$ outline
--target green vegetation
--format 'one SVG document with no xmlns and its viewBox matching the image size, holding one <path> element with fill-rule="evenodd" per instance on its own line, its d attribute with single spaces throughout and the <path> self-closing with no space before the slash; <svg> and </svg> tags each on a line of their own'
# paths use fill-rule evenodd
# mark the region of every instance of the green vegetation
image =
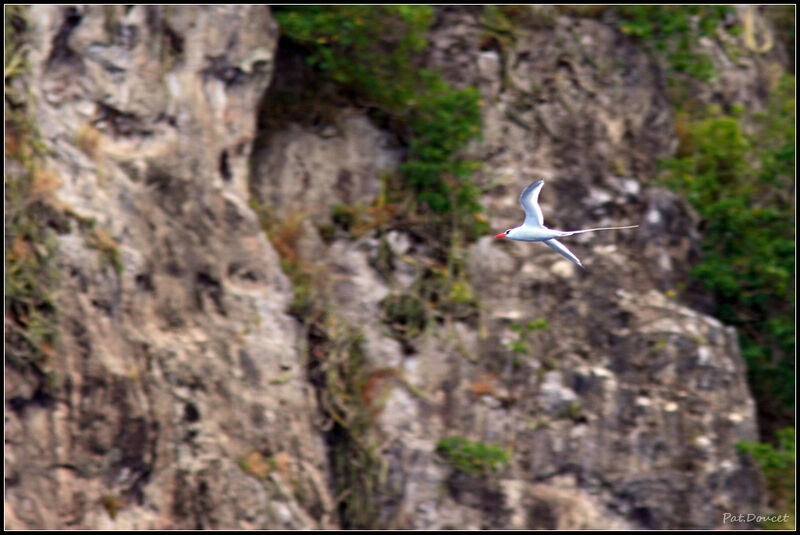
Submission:
<svg viewBox="0 0 800 535">
<path fill-rule="evenodd" d="M 341 227 L 344 231 L 349 232 L 357 225 L 360 220 L 359 207 L 341 204 L 336 203 L 332 208 L 332 221 L 334 225 Z"/>
<path fill-rule="evenodd" d="M 549 327 L 547 320 L 543 318 L 540 319 L 530 321 L 525 324 L 512 323 L 510 327 L 518 334 L 517 340 L 509 342 L 508 346 L 514 354 L 530 354 L 530 348 L 526 340 L 530 333 L 537 330 L 547 330 Z"/>
<path fill-rule="evenodd" d="M 751 455 L 761 468 L 764 474 L 770 498 L 770 507 L 778 513 L 793 512 L 795 507 L 795 433 L 794 428 L 785 428 L 775 433 L 778 440 L 777 448 L 770 444 L 759 442 L 741 442 L 736 445 L 741 452 Z M 777 529 L 794 529 L 794 519 L 792 518 L 791 525 L 786 524 L 765 526 Z"/>
<path fill-rule="evenodd" d="M 58 336 L 57 321 L 58 311 L 54 296 L 59 273 L 55 265 L 56 243 L 53 231 L 48 228 L 47 211 L 43 206 L 44 201 L 33 192 L 35 165 L 30 160 L 18 176 L 15 169 L 6 173 L 5 188 L 6 197 L 5 228 L 5 285 L 6 349 L 10 356 L 28 360 L 39 368 L 53 353 Z"/>
<path fill-rule="evenodd" d="M 460 210 L 468 214 L 477 214 L 481 208 L 478 202 L 479 190 L 468 178 L 479 166 L 478 162 L 461 160 L 457 157 L 458 153 L 473 138 L 479 134 L 480 124 L 479 94 L 476 89 L 455 90 L 439 78 L 428 74 L 422 77 L 426 86 L 419 98 L 419 102 L 410 113 L 409 124 L 412 132 L 406 161 L 401 165 L 401 170 L 420 200 L 428 205 L 437 213 L 447 213 Z"/>
<path fill-rule="evenodd" d="M 750 378 L 764 420 L 776 420 L 785 425 L 791 421 L 794 408 L 794 271 L 795 267 L 794 254 L 794 78 L 787 76 L 775 90 L 768 111 L 755 117 L 757 128 L 753 133 L 745 133 L 739 117 L 712 111 L 702 118 L 685 122 L 680 133 L 681 144 L 676 158 L 665 163 L 668 184 L 687 198 L 703 219 L 703 257 L 690 272 L 715 298 L 717 318 L 738 328 L 743 353 L 748 363 Z"/>
<path fill-rule="evenodd" d="M 516 6 L 486 6 L 479 21 L 485 30 L 479 46 L 505 53 L 517 38 L 521 19 L 530 27 L 548 28 L 565 8 L 580 16 L 602 18 L 639 43 L 661 65 L 676 112 L 680 149 L 674 158 L 664 164 L 664 182 L 687 198 L 703 219 L 703 256 L 690 273 L 714 298 L 717 317 L 738 329 L 764 429 L 773 430 L 793 421 L 794 369 L 794 78 L 786 77 L 779 87 L 770 87 L 773 97 L 768 110 L 758 116 L 737 108 L 702 110 L 688 89 L 715 79 L 714 64 L 699 42 L 702 37 L 717 39 L 731 57 L 754 50 L 744 35 L 746 46 L 739 49 L 730 36 L 742 31 L 733 21 L 731 6 L 640 6 L 582 6 L 542 10 Z M 332 225 L 322 230 L 327 240 L 342 232 L 358 237 L 400 225 L 416 238 L 441 244 L 432 263 L 419 266 L 417 279 L 406 295 L 391 295 L 382 302 L 384 318 L 399 339 L 416 337 L 430 321 L 451 317 L 466 318 L 477 310 L 459 248 L 483 231 L 478 190 L 471 177 L 479 165 L 462 157 L 465 147 L 480 136 L 480 99 L 475 88 L 456 89 L 422 66 L 427 30 L 433 18 L 430 6 L 350 6 L 281 6 L 273 9 L 286 41 L 305 58 L 313 79 L 297 94 L 288 95 L 287 102 L 313 102 L 315 107 L 353 103 L 369 110 L 372 118 L 394 133 L 408 151 L 398 173 L 384 178 L 384 192 L 378 204 L 385 213 L 371 207 L 338 205 L 333 208 Z M 297 228 L 283 221 L 269 231 L 295 287 L 297 317 L 315 317 L 311 324 L 322 325 L 325 303 L 311 268 L 296 257 Z M 452 437 L 438 444 L 438 452 L 458 469 L 468 473 L 485 472 L 508 460 L 502 449 Z M 530 351 L 526 339 L 533 330 L 548 328 L 542 320 L 512 327 L 519 337 L 508 346 L 516 356 Z M 357 473 L 342 475 L 343 491 L 359 495 L 371 488 Z M 386 277 L 396 260 L 382 238 L 378 265 Z M 357 373 L 351 387 L 338 387 L 339 402 L 356 400 Z M 783 15 L 783 41 L 794 43 L 792 14 Z M 357 435 L 345 430 L 359 425 L 336 423 L 346 445 Z M 580 418 L 580 406 L 569 406 L 564 416 Z M 539 374 L 554 365 L 543 361 Z M 368 473 L 374 465 L 358 460 Z M 352 525 L 368 526 L 364 516 Z M 345 506 L 356 508 L 364 501 Z"/>
<path fill-rule="evenodd" d="M 501 465 L 505 465 L 510 461 L 511 455 L 509 451 L 497 445 L 491 445 L 480 442 L 474 442 L 458 435 L 437 441 L 437 451 L 454 469 L 475 476 L 484 475 L 498 471 Z"/>
<path fill-rule="evenodd" d="M 384 315 L 384 320 L 390 327 L 395 336 L 401 338 L 412 338 L 420 334 L 427 324 L 427 311 L 424 303 L 418 296 L 411 294 L 394 295 L 393 294 L 388 296 L 381 301 L 381 305 Z"/>
<path fill-rule="evenodd" d="M 620 31 L 634 37 L 644 44 L 647 49 L 658 54 L 665 54 L 668 69 L 672 74 L 681 73 L 702 81 L 710 80 L 715 71 L 710 57 L 705 53 L 699 52 L 697 42 L 700 37 L 711 35 L 723 21 L 726 15 L 734 13 L 731 6 L 672 5 L 668 6 L 644 5 L 626 5 L 614 7 L 620 17 Z"/>
<path fill-rule="evenodd" d="M 785 73 L 779 83 L 770 89 L 770 100 L 765 111 L 747 116 L 741 108 L 724 113 L 719 109 L 711 109 L 702 114 L 679 113 L 677 122 L 680 145 L 676 157 L 664 163 L 667 184 L 686 197 L 701 217 L 703 226 L 702 257 L 689 274 L 714 297 L 716 317 L 737 328 L 742 352 L 748 366 L 749 383 L 756 399 L 762 437 L 778 444 L 760 443 L 747 446 L 765 472 L 771 501 L 787 511 L 787 496 L 794 496 L 794 474 L 786 476 L 794 461 L 794 447 L 788 448 L 787 437 L 793 442 L 794 427 L 773 434 L 776 429 L 792 424 L 794 419 L 795 351 L 795 216 L 794 203 L 795 181 L 795 122 L 794 77 Z"/>
<path fill-rule="evenodd" d="M 386 228 L 393 219 L 395 206 L 386 203 L 381 195 L 371 206 L 367 207 L 360 204 L 347 204 L 337 203 L 332 206 L 331 215 L 331 224 L 318 229 L 322 237 L 331 240 L 335 238 L 338 229 L 347 235 L 358 238 Z"/>
<path fill-rule="evenodd" d="M 601 19 L 614 25 L 624 34 L 632 37 L 659 62 L 667 75 L 667 81 L 673 91 L 673 102 L 677 104 L 686 96 L 690 81 L 708 82 L 716 73 L 712 59 L 707 53 L 701 50 L 699 40 L 703 37 L 712 37 L 722 25 L 731 35 L 738 35 L 743 30 L 737 25 L 728 25 L 730 20 L 734 20 L 735 8 L 731 6 L 715 5 L 629 5 L 599 6 L 558 6 L 557 10 L 573 16 Z"/>
<path fill-rule="evenodd" d="M 324 308 L 324 297 L 320 282 L 323 275 L 313 264 L 303 259 L 299 252 L 299 242 L 303 234 L 303 223 L 305 219 L 305 213 L 297 212 L 281 219 L 275 218 L 268 207 L 258 201 L 255 197 L 251 197 L 249 204 L 257 215 L 262 228 L 277 252 L 279 256 L 281 267 L 291 282 L 294 290 L 294 297 L 290 311 L 300 320 L 309 323 L 316 322 L 323 314 Z"/>
<path fill-rule="evenodd" d="M 56 244 L 53 226 L 55 211 L 50 204 L 49 197 L 57 182 L 53 176 L 44 170 L 41 161 L 44 148 L 27 113 L 25 88 L 17 87 L 16 79 L 26 68 L 25 50 L 25 34 L 27 30 L 24 6 L 7 6 L 5 13 L 5 42 L 6 48 L 4 76 L 5 97 L 4 104 L 6 173 L 4 179 L 5 207 L 5 346 L 12 363 L 21 366 L 31 366 L 42 379 L 48 376 L 44 365 L 52 357 L 59 334 L 57 324 L 58 310 L 54 296 L 59 274 L 55 264 Z"/>
<path fill-rule="evenodd" d="M 322 363 L 325 388 L 320 391 L 320 401 L 324 412 L 334 422 L 328 435 L 336 495 L 343 497 L 339 505 L 340 518 L 344 529 L 363 529 L 374 527 L 378 517 L 378 506 L 380 462 L 371 436 L 374 415 L 370 388 L 370 377 L 362 348 L 363 340 L 360 334 L 354 329 L 341 325 L 333 329 L 326 353 L 326 363 Z"/>
<path fill-rule="evenodd" d="M 407 293 L 397 295 L 393 293 L 382 300 L 383 319 L 390 327 L 394 336 L 400 339 L 409 339 L 419 335 L 432 320 L 443 322 L 449 319 L 457 319 L 463 321 L 470 321 L 477 318 L 479 304 L 467 279 L 466 271 L 460 260 L 460 256 L 451 255 L 449 265 L 445 266 L 436 264 L 420 267 L 417 277 Z"/>
<path fill-rule="evenodd" d="M 688 95 L 688 84 L 711 81 L 716 73 L 710 57 L 699 50 L 699 37 L 712 36 L 733 10 L 727 6 L 616 6 L 621 31 L 638 39 L 661 62 L 670 86 L 680 144 L 676 157 L 663 163 L 666 184 L 689 200 L 702 219 L 703 255 L 689 274 L 714 297 L 714 315 L 737 329 L 743 354 L 748 364 L 749 382 L 757 402 L 762 437 L 783 444 L 782 435 L 772 433 L 794 421 L 795 336 L 794 323 L 794 258 L 795 124 L 794 77 L 785 73 L 779 83 L 769 82 L 770 100 L 764 112 L 754 113 L 735 105 L 724 111 L 718 107 L 706 108 Z M 754 11 L 746 13 L 744 28 L 734 25 L 727 28 L 730 35 L 742 35 L 743 47 L 720 41 L 732 59 L 748 50 L 761 54 L 773 45 L 767 35 L 760 44 L 753 26 Z M 780 10 L 769 8 L 763 14 L 777 25 L 780 40 L 793 55 L 794 31 L 794 9 Z M 752 451 L 760 457 L 768 480 L 777 475 L 774 445 L 760 442 Z M 778 492 L 776 485 L 770 485 L 770 492 Z"/>
<path fill-rule="evenodd" d="M 447 316 L 465 320 L 474 315 L 478 307 L 478 303 L 468 282 L 466 270 L 462 264 L 460 254 L 455 252 L 450 255 L 448 265 L 433 265 L 427 266 L 420 271 L 412 287 L 412 293 L 420 297 L 423 302 L 429 307 L 431 314 L 440 319 Z"/>
<path fill-rule="evenodd" d="M 27 29 L 26 14 L 26 7 L 17 5 L 6 5 L 4 15 L 4 43 L 5 47 L 4 64 L 4 77 L 6 88 L 9 81 L 21 73 L 25 71 L 27 64 L 26 56 L 27 46 L 25 42 L 25 33 Z"/>
<path fill-rule="evenodd" d="M 460 153 L 471 140 L 480 136 L 481 125 L 479 94 L 475 88 L 455 89 L 435 74 L 421 67 L 421 53 L 427 46 L 425 33 L 433 18 L 430 6 L 296 6 L 276 7 L 274 11 L 284 36 L 305 49 L 307 62 L 317 70 L 320 76 L 336 85 L 340 91 L 371 110 L 377 119 L 387 123 L 408 146 L 407 154 L 402 166 L 397 200 L 404 200 L 406 190 L 416 202 L 408 206 L 410 214 L 422 209 L 428 217 L 436 221 L 436 228 L 448 231 L 440 238 L 447 238 L 455 229 L 462 229 L 468 239 L 476 237 L 486 228 L 480 216 L 479 191 L 469 177 L 478 167 L 478 162 L 461 159 Z"/>
<path fill-rule="evenodd" d="M 413 61 L 414 55 L 422 51 L 427 45 L 425 33 L 433 18 L 430 6 L 382 6 L 346 5 L 342 6 L 309 6 L 275 7 L 274 13 L 283 35 L 304 46 L 308 51 L 307 62 L 333 81 L 354 92 L 361 98 L 394 111 L 410 107 L 417 88 L 416 72 L 419 66 Z"/>
<path fill-rule="evenodd" d="M 359 331 L 332 315 L 327 293 L 328 276 L 324 269 L 302 257 L 299 247 L 306 215 L 300 211 L 281 219 L 274 218 L 266 207 L 252 198 L 250 204 L 259 217 L 263 229 L 279 254 L 282 269 L 291 281 L 294 291 L 291 313 L 303 324 L 306 335 L 306 365 L 309 382 L 316 387 L 318 401 L 323 415 L 330 420 L 330 427 L 326 434 L 331 458 L 334 484 L 340 500 L 337 505 L 341 524 L 346 529 L 375 528 L 378 520 L 377 499 L 387 489 L 379 482 L 380 460 L 376 452 L 373 423 L 375 415 L 380 409 L 381 378 L 394 376 L 392 370 L 370 370 L 362 348 L 363 338 Z M 263 468 L 255 467 L 251 459 L 248 463 L 240 463 L 242 469 L 251 473 L 266 473 Z"/>
<path fill-rule="evenodd" d="M 569 419 L 577 422 L 581 421 L 583 405 L 579 401 L 571 401 L 559 411 L 558 417 L 560 418 Z"/>
</svg>

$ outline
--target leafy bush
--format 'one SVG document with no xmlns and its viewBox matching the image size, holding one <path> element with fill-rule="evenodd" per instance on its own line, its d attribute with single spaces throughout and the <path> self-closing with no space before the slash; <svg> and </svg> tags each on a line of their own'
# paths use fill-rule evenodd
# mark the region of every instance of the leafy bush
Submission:
<svg viewBox="0 0 800 535">
<path fill-rule="evenodd" d="M 456 470 L 475 476 L 497 471 L 500 465 L 507 464 L 511 456 L 507 450 L 497 445 L 491 445 L 480 442 L 474 442 L 460 436 L 454 436 L 437 441 L 437 452 Z"/>
<path fill-rule="evenodd" d="M 683 73 L 702 81 L 708 81 L 712 76 L 714 71 L 711 59 L 707 54 L 698 52 L 696 48 L 696 40 L 700 37 L 712 34 L 728 14 L 733 13 L 733 8 L 729 6 L 673 5 L 666 6 L 643 5 L 629 5 L 616 7 L 620 17 L 620 30 L 624 33 L 640 40 L 652 51 L 666 54 L 668 69 L 678 73 Z"/>
<path fill-rule="evenodd" d="M 411 60 L 428 45 L 424 34 L 432 20 L 432 9 L 428 6 L 384 6 L 345 5 L 341 6 L 307 6 L 275 7 L 274 13 L 284 35 L 308 49 L 307 61 L 335 82 L 350 89 L 369 101 L 394 111 L 411 106 L 417 89 L 416 72 L 419 66 Z"/>
<path fill-rule="evenodd" d="M 305 48 L 308 62 L 316 68 L 321 76 L 335 83 L 341 90 L 353 96 L 358 103 L 371 109 L 391 125 L 408 146 L 407 156 L 401 168 L 403 184 L 440 227 L 464 229 L 469 239 L 486 229 L 480 217 L 479 190 L 469 178 L 479 163 L 460 159 L 459 152 L 473 139 L 480 135 L 481 123 L 478 91 L 473 88 L 455 89 L 435 74 L 423 68 L 421 52 L 428 46 L 425 34 L 434 17 L 430 6 L 307 6 L 275 7 L 275 14 L 284 36 Z"/>
<path fill-rule="evenodd" d="M 764 424 L 771 420 L 785 425 L 793 419 L 794 404 L 794 272 L 795 266 L 794 227 L 794 77 L 787 76 L 776 90 L 766 112 L 755 117 L 757 129 L 753 134 L 745 134 L 738 117 L 717 112 L 685 125 L 677 158 L 666 163 L 669 185 L 686 196 L 703 219 L 703 258 L 690 272 L 715 298 L 716 316 L 739 330 L 743 354 L 748 363 L 751 381 Z"/>
<path fill-rule="evenodd" d="M 740 451 L 751 455 L 761 468 L 764 474 L 768 491 L 773 502 L 769 505 L 779 512 L 792 512 L 795 507 L 795 430 L 792 426 L 781 430 L 776 433 L 778 441 L 777 448 L 771 444 L 759 442 L 740 442 L 736 445 Z M 789 526 L 780 525 L 776 528 L 785 529 Z"/>
<path fill-rule="evenodd" d="M 478 162 L 460 160 L 457 155 L 480 131 L 479 93 L 476 89 L 454 90 L 445 82 L 429 73 L 423 71 L 422 77 L 427 80 L 426 88 L 418 105 L 410 111 L 409 123 L 412 134 L 409 144 L 407 158 L 401 168 L 410 185 L 418 195 L 418 199 L 432 208 L 435 212 L 444 213 L 460 209 L 474 215 L 480 211 L 478 200 L 480 191 L 468 178 L 478 167 Z"/>
</svg>

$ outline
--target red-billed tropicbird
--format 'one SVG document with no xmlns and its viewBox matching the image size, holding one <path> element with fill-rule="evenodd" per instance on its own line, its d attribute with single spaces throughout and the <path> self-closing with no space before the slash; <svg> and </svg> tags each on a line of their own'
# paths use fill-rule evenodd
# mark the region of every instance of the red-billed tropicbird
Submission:
<svg viewBox="0 0 800 535">
<path fill-rule="evenodd" d="M 526 216 L 522 225 L 508 230 L 495 236 L 495 238 L 508 238 L 514 240 L 534 242 L 541 241 L 582 268 L 582 263 L 570 250 L 556 239 L 581 233 L 602 230 L 610 230 L 634 228 L 639 225 L 616 227 L 597 228 L 571 231 L 563 231 L 547 228 L 543 222 L 543 215 L 537 199 L 545 181 L 540 179 L 525 188 L 520 197 L 520 201 L 525 212 Z"/>
</svg>

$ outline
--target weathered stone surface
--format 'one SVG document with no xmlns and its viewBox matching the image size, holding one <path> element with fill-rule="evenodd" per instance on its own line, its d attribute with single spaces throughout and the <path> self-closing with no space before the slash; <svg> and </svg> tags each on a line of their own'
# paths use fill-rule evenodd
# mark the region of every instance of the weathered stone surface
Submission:
<svg viewBox="0 0 800 535">
<path fill-rule="evenodd" d="M 275 254 L 248 205 L 247 174 L 257 103 L 269 83 L 278 30 L 266 7 L 33 7 L 29 13 L 35 42 L 30 53 L 36 122 L 52 152 L 46 163 L 62 181 L 56 200 L 75 214 L 71 232 L 60 236 L 60 267 L 65 276 L 61 290 L 63 346 L 52 364 L 60 389 L 45 405 L 26 395 L 23 380 L 9 373 L 9 393 L 18 400 L 7 414 L 7 460 L 6 527 L 54 529 L 307 528 L 325 526 L 331 509 L 322 439 L 315 429 L 316 402 L 305 378 L 297 324 L 285 312 L 293 293 Z M 292 492 L 280 492 L 278 475 L 262 473 L 241 461 L 253 452 L 286 458 L 286 476 L 307 490 L 302 504 Z M 116 243 L 122 266 L 120 273 L 91 245 L 78 221 L 91 219 Z"/>
<path fill-rule="evenodd" d="M 344 112 L 335 124 L 318 131 L 303 128 L 296 124 L 291 124 L 284 130 L 271 133 L 269 144 L 254 154 L 254 186 L 258 196 L 276 211 L 276 217 L 284 217 L 292 212 L 305 211 L 314 223 L 330 222 L 331 208 L 336 204 L 371 204 L 381 190 L 380 172 L 396 169 L 401 153 L 391 146 L 391 136 L 373 126 L 365 116 L 357 112 Z"/>
<path fill-rule="evenodd" d="M 489 190 L 482 202 L 497 233 L 521 221 L 518 191 L 538 177 L 548 181 L 540 199 L 548 226 L 565 229 L 638 224 L 635 230 L 574 236 L 568 244 L 588 268 L 580 270 L 545 246 L 480 238 L 464 252 L 470 290 L 480 304 L 471 316 L 442 311 L 404 341 L 385 319 L 384 299 L 409 293 L 426 269 L 441 269 L 417 239 L 400 227 L 382 234 L 320 236 L 335 204 L 370 205 L 381 188 L 381 172 L 394 170 L 402 154 L 359 110 L 342 110 L 332 125 L 311 128 L 293 124 L 270 132 L 250 161 L 258 102 L 270 82 L 278 30 L 266 7 L 35 7 L 30 11 L 35 42 L 30 55 L 37 125 L 53 151 L 47 162 L 62 181 L 56 200 L 73 213 L 71 231 L 59 236 L 64 339 L 53 365 L 58 384 L 55 397 L 38 397 L 29 378 L 12 366 L 6 370 L 6 528 L 56 529 L 306 529 L 339 526 L 325 426 L 306 368 L 306 333 L 289 313 L 292 288 L 248 203 L 250 191 L 280 219 L 303 213 L 298 255 L 323 271 L 332 316 L 362 332 L 368 368 L 387 372 L 374 418 L 376 450 L 381 460 L 380 527 L 416 529 L 658 529 L 722 527 L 722 512 L 760 510 L 759 475 L 735 452 L 735 442 L 756 438 L 754 409 L 734 331 L 667 296 L 698 246 L 693 216 L 674 196 L 648 185 L 658 158 L 675 150 L 672 119 L 658 74 L 647 55 L 600 21 L 561 16 L 551 7 L 502 53 L 486 45 L 477 7 L 438 8 L 429 61 L 457 85 L 476 84 L 483 97 L 484 139 L 470 147 L 471 157 L 485 161 L 478 181 Z M 486 477 L 457 472 L 436 453 L 437 441 L 456 434 L 510 450 L 511 462 Z M 80 220 L 91 218 L 119 245 L 121 272 L 91 246 Z M 751 98 L 755 63 L 722 71 L 731 100 Z M 511 328 L 544 319 L 547 324 L 522 336 Z"/>
</svg>

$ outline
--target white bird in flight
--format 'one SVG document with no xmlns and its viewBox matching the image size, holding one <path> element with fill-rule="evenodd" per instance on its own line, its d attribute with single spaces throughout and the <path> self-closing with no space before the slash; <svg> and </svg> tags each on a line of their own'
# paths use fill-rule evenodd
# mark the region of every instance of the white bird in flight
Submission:
<svg viewBox="0 0 800 535">
<path fill-rule="evenodd" d="M 543 214 L 538 203 L 538 197 L 544 183 L 543 179 L 539 179 L 524 189 L 520 197 L 520 201 L 525 212 L 526 216 L 523 224 L 495 236 L 495 238 L 508 238 L 513 240 L 534 242 L 541 241 L 582 268 L 583 266 L 579 259 L 565 246 L 556 239 L 576 234 L 601 230 L 612 230 L 634 228 L 639 225 L 616 227 L 597 228 L 571 231 L 563 231 L 547 228 L 543 222 Z"/>
</svg>

